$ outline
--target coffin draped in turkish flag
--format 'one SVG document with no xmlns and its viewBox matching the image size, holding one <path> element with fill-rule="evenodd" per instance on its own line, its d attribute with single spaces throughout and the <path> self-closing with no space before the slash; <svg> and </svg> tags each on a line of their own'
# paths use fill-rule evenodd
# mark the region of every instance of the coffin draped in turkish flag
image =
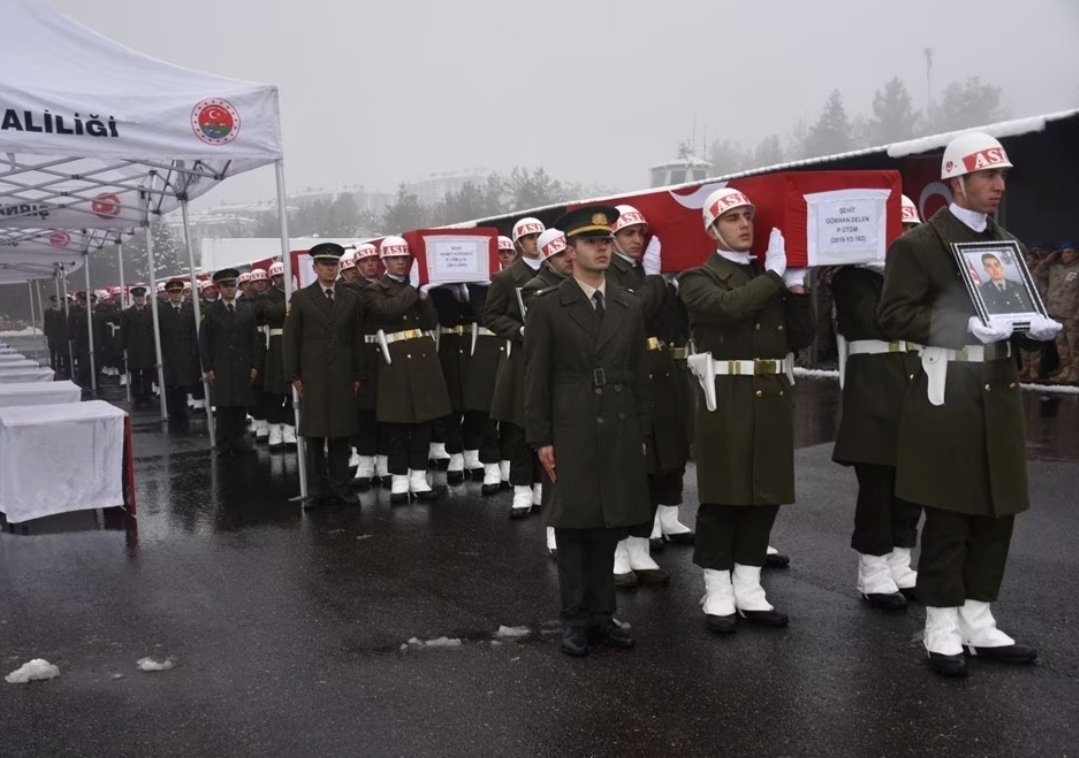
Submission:
<svg viewBox="0 0 1079 758">
<path fill-rule="evenodd" d="M 417 285 L 477 282 L 488 282 L 499 269 L 497 236 L 499 231 L 494 227 L 476 227 L 467 229 L 428 229 L 407 231 L 402 236 L 408 243 L 416 263 Z"/>
<path fill-rule="evenodd" d="M 706 198 L 715 190 L 728 186 L 742 191 L 756 207 L 753 253 L 763 256 L 773 226 L 784 234 L 789 265 L 795 267 L 856 264 L 883 259 L 888 244 L 901 234 L 901 178 L 897 171 L 808 171 L 777 173 L 709 183 L 676 190 L 658 189 L 596 202 L 633 205 L 647 218 L 652 238 L 645 254 L 645 268 L 651 272 L 676 273 L 701 264 L 715 249 L 715 244 L 704 232 L 702 211 Z M 578 203 L 569 205 L 568 210 L 584 205 Z"/>
</svg>

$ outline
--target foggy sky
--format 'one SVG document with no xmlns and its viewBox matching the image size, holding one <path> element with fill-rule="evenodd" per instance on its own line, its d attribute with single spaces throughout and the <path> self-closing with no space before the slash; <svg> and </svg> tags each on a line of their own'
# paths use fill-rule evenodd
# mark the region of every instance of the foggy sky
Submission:
<svg viewBox="0 0 1079 758">
<path fill-rule="evenodd" d="M 938 94 L 947 83 L 976 75 L 1001 87 L 1014 117 L 1079 106 L 1079 4 L 1073 0 L 908 0 L 903 3 L 826 0 L 735 2 L 711 0 L 548 0 L 539 4 L 500 0 L 344 2 L 340 0 L 48 0 L 52 6 L 105 35 L 156 58 L 230 77 L 274 84 L 280 89 L 286 168 L 290 190 L 355 182 L 392 192 L 399 182 L 474 167 L 506 172 L 514 165 L 543 166 L 555 177 L 629 189 L 648 186 L 647 166 L 674 158 L 678 142 L 690 138 L 696 118 L 696 141 L 725 137 L 752 142 L 775 132 L 784 137 L 800 118 L 812 124 L 832 88 L 840 88 L 849 114 L 869 113 L 873 92 L 895 74 L 906 82 L 920 109 L 926 98 L 924 46 L 934 47 L 933 86 Z M 201 204 L 269 198 L 272 194 L 272 169 L 231 180 L 207 195 Z"/>
</svg>

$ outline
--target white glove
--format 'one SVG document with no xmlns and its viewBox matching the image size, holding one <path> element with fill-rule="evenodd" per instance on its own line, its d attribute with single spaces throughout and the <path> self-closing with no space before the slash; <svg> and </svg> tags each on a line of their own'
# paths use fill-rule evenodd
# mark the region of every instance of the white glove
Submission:
<svg viewBox="0 0 1079 758">
<path fill-rule="evenodd" d="M 765 254 L 765 267 L 766 271 L 771 271 L 781 276 L 786 272 L 787 264 L 787 259 L 785 249 L 785 241 L 781 231 L 777 228 L 773 228 L 770 234 L 768 247 Z"/>
<path fill-rule="evenodd" d="M 1063 325 L 1059 322 L 1038 314 L 1032 318 L 1027 332 L 1030 338 L 1039 341 L 1051 341 L 1061 332 Z"/>
<path fill-rule="evenodd" d="M 807 268 L 790 268 L 782 275 L 785 284 L 788 289 L 797 286 L 804 286 L 807 274 Z"/>
<path fill-rule="evenodd" d="M 988 344 L 1002 341 L 1007 339 L 1011 336 L 1013 328 L 1010 323 L 992 322 L 986 326 L 978 316 L 971 316 L 968 322 L 968 331 L 983 344 Z"/>
<path fill-rule="evenodd" d="M 419 294 L 421 299 L 427 299 L 429 291 L 434 287 L 437 286 L 436 284 L 428 283 L 418 287 Z"/>
</svg>

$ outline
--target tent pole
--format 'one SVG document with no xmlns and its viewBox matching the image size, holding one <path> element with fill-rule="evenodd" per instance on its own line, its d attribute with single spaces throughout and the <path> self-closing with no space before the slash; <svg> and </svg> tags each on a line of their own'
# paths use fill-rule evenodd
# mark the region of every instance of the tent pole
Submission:
<svg viewBox="0 0 1079 758">
<path fill-rule="evenodd" d="M 33 282 L 31 280 L 27 280 L 29 300 L 30 321 L 31 333 L 33 333 L 36 329 L 36 318 L 34 304 Z"/>
<path fill-rule="evenodd" d="M 61 275 L 60 280 L 63 285 L 63 302 L 65 322 L 67 326 L 67 349 L 69 356 L 68 371 L 69 379 L 75 379 L 72 335 L 70 332 L 70 319 L 69 294 L 66 269 L 63 264 L 60 264 L 60 269 Z"/>
<path fill-rule="evenodd" d="M 45 350 L 48 350 L 47 338 L 45 337 L 44 330 L 45 312 L 44 285 L 42 279 L 36 279 L 35 284 L 37 293 L 38 313 L 38 322 L 41 326 L 41 333 Z"/>
<path fill-rule="evenodd" d="M 189 278 L 191 283 L 192 301 L 196 324 L 196 336 L 201 328 L 201 306 L 198 291 L 193 249 L 191 241 L 188 201 L 185 197 L 181 202 L 181 206 L 184 240 L 187 251 L 189 270 Z M 201 369 L 201 358 L 200 360 L 200 379 L 203 383 L 205 399 L 205 409 L 207 417 L 207 426 L 210 436 L 211 448 L 216 447 L 216 440 L 211 399 L 211 389 L 204 373 Z"/>
<path fill-rule="evenodd" d="M 158 300 L 156 289 L 156 281 L 152 234 L 149 218 L 147 224 L 145 228 L 149 278 L 149 293 L 154 331 L 155 353 L 158 382 L 161 421 L 166 421 L 168 417 L 163 376 L 162 353 L 160 339 Z"/>
<path fill-rule="evenodd" d="M 282 263 L 283 265 L 286 302 L 290 303 L 293 292 L 292 265 L 287 219 L 287 208 L 283 159 L 278 158 L 275 162 L 276 186 L 280 233 Z M 294 417 L 297 433 L 297 464 L 300 488 L 300 501 L 306 501 L 308 497 L 305 440 L 299 436 L 300 422 L 300 398 L 294 387 L 291 390 L 293 401 Z"/>
<path fill-rule="evenodd" d="M 125 282 L 122 247 L 122 242 L 118 240 L 117 245 L 117 253 L 118 271 L 120 291 L 120 304 L 121 310 L 125 309 L 129 306 Z"/>
<path fill-rule="evenodd" d="M 97 389 L 96 376 L 96 369 L 93 334 L 93 309 L 89 262 L 90 258 L 88 248 L 84 255 L 84 268 L 86 299 L 87 327 L 88 337 L 91 389 L 92 396 L 96 396 Z"/>
</svg>

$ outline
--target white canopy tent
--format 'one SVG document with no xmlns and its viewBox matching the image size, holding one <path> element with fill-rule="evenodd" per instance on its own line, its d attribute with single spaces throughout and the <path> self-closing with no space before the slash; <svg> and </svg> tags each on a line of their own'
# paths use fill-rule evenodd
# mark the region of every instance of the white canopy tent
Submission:
<svg viewBox="0 0 1079 758">
<path fill-rule="evenodd" d="M 284 181 L 277 90 L 273 86 L 244 82 L 176 66 L 144 55 L 108 39 L 35 0 L 0 0 L 6 41 L 0 48 L 0 225 L 0 263 L 11 253 L 24 268 L 54 239 L 63 234 L 92 236 L 94 230 L 146 229 L 151 292 L 155 285 L 150 220 L 177 209 L 182 211 L 192 288 L 196 282 L 187 203 L 231 175 L 275 163 L 286 295 L 291 295 L 292 280 L 286 223 Z M 302 445 L 299 450 L 301 494 L 307 495 Z M 157 300 L 151 300 L 157 336 Z M 199 320 L 198 297 L 193 300 Z"/>
</svg>

